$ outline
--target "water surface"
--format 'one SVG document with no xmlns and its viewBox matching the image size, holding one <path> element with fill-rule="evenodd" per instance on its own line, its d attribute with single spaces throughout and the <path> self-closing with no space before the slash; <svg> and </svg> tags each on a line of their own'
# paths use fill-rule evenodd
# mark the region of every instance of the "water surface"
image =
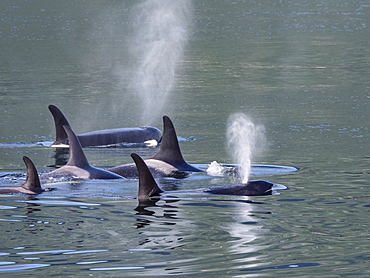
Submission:
<svg viewBox="0 0 370 278">
<path fill-rule="evenodd" d="M 294 166 L 301 170 L 289 174 L 261 176 L 261 178 L 288 186 L 290 190 L 280 191 L 280 195 L 253 197 L 186 195 L 161 200 L 153 206 L 137 209 L 137 181 L 95 181 L 76 183 L 44 184 L 58 189 L 39 196 L 38 200 L 27 200 L 22 195 L 5 195 L 0 198 L 0 271 L 9 277 L 19 277 L 20 273 L 39 277 L 62 276 L 85 277 L 89 275 L 100 277 L 170 276 L 187 277 L 363 277 L 368 276 L 369 227 L 368 223 L 369 201 L 367 190 L 369 183 L 369 135 L 370 5 L 360 1 L 220 1 L 201 0 L 186 4 L 188 37 L 181 46 L 183 52 L 176 68 L 175 82 L 161 114 L 170 116 L 176 127 L 184 157 L 191 163 L 206 165 L 212 162 L 233 163 L 225 147 L 227 119 L 231 113 L 240 112 L 247 114 L 257 123 L 265 126 L 267 142 L 264 153 L 253 163 Z M 136 73 L 136 61 L 129 50 L 135 40 L 137 26 L 148 23 L 135 20 L 131 1 L 71 1 L 68 5 L 41 0 L 1 2 L 0 107 L 0 186 L 15 186 L 24 182 L 24 167 L 21 157 L 26 154 L 34 161 L 39 171 L 50 171 L 55 163 L 55 150 L 39 143 L 51 142 L 54 138 L 54 123 L 46 105 L 53 104 L 63 110 L 76 133 L 100 129 L 142 125 L 142 103 L 129 85 Z M 117 149 L 93 149 L 84 149 L 91 164 L 103 168 L 131 162 L 130 153 L 135 151 L 146 158 L 156 153 L 157 148 Z M 212 177 L 200 172 L 184 180 L 163 179 L 158 181 L 165 190 L 194 189 L 236 182 L 229 177 Z M 150 124 L 162 128 L 161 116 L 153 116 Z"/>
</svg>

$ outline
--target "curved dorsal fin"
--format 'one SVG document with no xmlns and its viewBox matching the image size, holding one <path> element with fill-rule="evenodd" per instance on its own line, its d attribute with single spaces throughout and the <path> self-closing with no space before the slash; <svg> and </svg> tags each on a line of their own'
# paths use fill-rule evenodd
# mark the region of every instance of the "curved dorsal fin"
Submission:
<svg viewBox="0 0 370 278">
<path fill-rule="evenodd" d="M 69 159 L 66 165 L 71 166 L 75 166 L 84 169 L 87 167 L 91 167 L 90 166 L 84 153 L 81 145 L 79 140 L 75 134 L 72 130 L 70 126 L 64 125 L 63 127 L 68 137 L 70 150 L 70 154 Z"/>
<path fill-rule="evenodd" d="M 186 171 L 201 172 L 203 171 L 187 163 L 184 159 L 181 152 L 178 141 L 176 132 L 174 126 L 172 122 L 168 116 L 163 116 L 163 131 L 162 135 L 160 148 L 158 152 L 152 159 L 155 159 L 163 161 L 172 165 L 179 169 L 181 171 Z"/>
<path fill-rule="evenodd" d="M 150 197 L 159 196 L 163 191 L 159 188 L 150 171 L 148 167 L 141 157 L 138 155 L 132 152 L 131 156 L 133 159 L 135 163 L 138 170 L 139 177 L 139 181 L 138 198 L 140 200 L 149 199 Z"/>
<path fill-rule="evenodd" d="M 51 145 L 62 144 L 66 144 L 67 142 L 68 137 L 63 127 L 65 125 L 70 126 L 69 123 L 64 115 L 57 107 L 53 105 L 49 105 L 48 108 L 49 110 L 52 114 L 53 115 L 56 132 L 56 138 L 53 144 Z"/>
<path fill-rule="evenodd" d="M 154 159 L 161 160 L 171 164 L 175 164 L 179 162 L 184 161 L 179 145 L 176 132 L 174 126 L 172 122 L 168 116 L 163 116 L 163 134 L 162 134 L 160 150 L 158 152 L 153 158 Z"/>
<path fill-rule="evenodd" d="M 27 172 L 27 176 L 26 181 L 21 187 L 36 193 L 39 194 L 43 192 L 43 190 L 41 187 L 41 186 L 37 170 L 33 163 L 27 156 L 23 156 L 23 160 L 26 166 Z"/>
</svg>

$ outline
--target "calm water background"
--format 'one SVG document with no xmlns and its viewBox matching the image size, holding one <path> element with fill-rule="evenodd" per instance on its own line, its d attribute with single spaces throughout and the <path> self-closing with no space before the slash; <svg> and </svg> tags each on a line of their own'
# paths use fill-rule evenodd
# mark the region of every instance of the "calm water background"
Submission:
<svg viewBox="0 0 370 278">
<path fill-rule="evenodd" d="M 40 196 L 41 203 L 25 202 L 24 196 L 2 196 L 0 203 L 0 271 L 25 270 L 21 273 L 5 272 L 6 277 L 32 276 L 43 277 L 130 277 L 141 276 L 154 277 L 170 275 L 184 277 L 365 277 L 369 275 L 370 242 L 368 217 L 370 202 L 368 191 L 369 181 L 369 148 L 370 4 L 365 1 L 193 1 L 189 14 L 189 34 L 177 72 L 176 81 L 162 113 L 170 116 L 175 123 L 184 156 L 189 163 L 231 162 L 226 149 L 226 123 L 230 113 L 243 112 L 265 126 L 267 142 L 266 152 L 253 162 L 300 167 L 299 171 L 292 174 L 262 177 L 291 187 L 279 195 L 252 198 L 217 196 L 184 196 L 179 200 L 163 200 L 144 210 L 136 210 L 137 181 L 46 184 L 59 189 Z M 55 104 L 65 113 L 76 133 L 99 129 L 141 125 L 141 102 L 129 89 L 135 61 L 128 52 L 136 24 L 131 1 L 1 1 L 0 6 L 1 21 L 0 42 L 0 156 L 1 186 L 13 186 L 23 183 L 25 170 L 21 157 L 27 154 L 41 171 L 51 170 L 48 165 L 55 164 L 55 150 L 34 143 L 54 140 L 54 124 L 46 105 Z M 134 151 L 146 157 L 156 153 L 157 149 L 85 149 L 89 160 L 94 166 L 107 167 L 130 162 L 129 154 Z M 166 189 L 185 189 L 227 184 L 233 181 L 225 177 L 213 178 L 203 174 L 196 174 L 182 181 L 167 179 L 158 182 Z M 162 128 L 161 116 L 155 116 L 150 124 Z"/>
</svg>

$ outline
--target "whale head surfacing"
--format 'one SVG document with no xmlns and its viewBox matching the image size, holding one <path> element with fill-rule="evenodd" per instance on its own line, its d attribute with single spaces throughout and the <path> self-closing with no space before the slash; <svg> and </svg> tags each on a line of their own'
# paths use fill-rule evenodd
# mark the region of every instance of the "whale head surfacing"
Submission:
<svg viewBox="0 0 370 278">
<path fill-rule="evenodd" d="M 247 183 L 229 185 L 213 187 L 204 190 L 204 192 L 213 194 L 224 195 L 232 195 L 249 196 L 253 196 L 272 195 L 275 190 L 283 189 L 287 189 L 287 187 L 283 185 L 279 184 L 275 184 L 267 181 L 261 180 L 254 180 Z"/>
<path fill-rule="evenodd" d="M 222 186 L 208 188 L 200 190 L 193 190 L 198 193 L 201 192 L 210 194 L 221 195 L 229 195 L 252 196 L 271 195 L 274 190 L 281 189 L 288 189 L 285 186 L 261 180 L 251 181 L 247 183 L 243 184 L 237 184 Z M 132 153 L 131 155 L 137 167 L 139 174 L 139 186 L 138 197 L 139 201 L 141 201 L 153 198 L 158 198 L 162 193 L 166 192 L 160 189 L 153 177 L 148 167 L 145 162 L 138 154 Z M 175 191 L 171 191 L 171 195 L 177 192 Z M 185 191 L 189 193 L 192 191 Z"/>
</svg>

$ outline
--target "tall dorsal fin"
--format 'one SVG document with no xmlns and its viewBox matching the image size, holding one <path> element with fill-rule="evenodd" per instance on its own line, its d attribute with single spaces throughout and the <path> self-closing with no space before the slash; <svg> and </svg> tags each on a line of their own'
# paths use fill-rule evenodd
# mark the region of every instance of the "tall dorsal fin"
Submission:
<svg viewBox="0 0 370 278">
<path fill-rule="evenodd" d="M 172 165 L 179 169 L 181 171 L 186 171 L 201 172 L 203 171 L 187 163 L 184 159 L 181 152 L 178 141 L 176 132 L 174 126 L 172 122 L 168 116 L 163 116 L 163 131 L 161 141 L 160 149 L 156 155 L 151 158 L 163 161 Z"/>
<path fill-rule="evenodd" d="M 39 194 L 43 192 L 43 190 L 41 187 L 41 186 L 37 170 L 33 163 L 27 156 L 23 156 L 23 160 L 26 166 L 27 171 L 27 175 L 26 182 L 21 186 L 24 188 L 31 191 L 36 193 Z"/>
<path fill-rule="evenodd" d="M 68 137 L 70 150 L 70 154 L 69 159 L 66 165 L 71 166 L 75 166 L 84 169 L 87 167 L 91 167 L 90 166 L 84 153 L 81 145 L 79 140 L 75 134 L 72 130 L 70 126 L 64 125 L 63 127 Z"/>
<path fill-rule="evenodd" d="M 135 163 L 138 170 L 139 178 L 138 200 L 143 200 L 151 198 L 149 197 L 159 196 L 163 191 L 159 188 L 150 171 L 148 167 L 141 157 L 138 155 L 132 152 L 131 156 L 133 159 Z"/>
<path fill-rule="evenodd" d="M 179 145 L 176 132 L 174 126 L 172 122 L 168 116 L 163 116 L 163 134 L 162 134 L 160 150 L 158 152 L 153 158 L 154 159 L 161 160 L 171 164 L 175 164 L 179 162 L 184 161 Z"/>
<path fill-rule="evenodd" d="M 63 127 L 65 125 L 70 126 L 69 123 L 64 115 L 57 107 L 53 105 L 49 105 L 48 108 L 52 114 L 53 115 L 56 132 L 56 138 L 53 144 L 53 145 L 60 144 L 66 144 L 67 142 L 68 137 Z"/>
</svg>

